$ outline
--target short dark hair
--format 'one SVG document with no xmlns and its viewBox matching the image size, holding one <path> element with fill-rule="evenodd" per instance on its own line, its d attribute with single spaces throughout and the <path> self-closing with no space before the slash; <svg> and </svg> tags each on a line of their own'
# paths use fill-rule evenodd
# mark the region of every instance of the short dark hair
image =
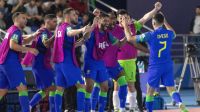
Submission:
<svg viewBox="0 0 200 112">
<path fill-rule="evenodd" d="M 197 5 L 196 8 L 200 8 L 200 5 Z"/>
<path fill-rule="evenodd" d="M 63 15 L 64 16 L 71 13 L 73 11 L 75 11 L 75 9 L 71 8 L 66 8 L 65 10 L 64 8 Z"/>
<path fill-rule="evenodd" d="M 122 15 L 128 14 L 128 12 L 124 9 L 119 9 L 117 12 L 117 16 Z"/>
<path fill-rule="evenodd" d="M 109 18 L 116 18 L 116 13 L 114 12 L 109 12 L 108 14 Z"/>
<path fill-rule="evenodd" d="M 103 13 L 102 13 L 98 16 L 101 18 L 109 17 L 107 14 Z"/>
<path fill-rule="evenodd" d="M 153 18 L 158 24 L 163 24 L 164 22 L 164 18 L 163 14 L 159 13 L 158 13 L 154 15 Z"/>
<path fill-rule="evenodd" d="M 24 14 L 26 13 L 22 12 L 16 12 L 12 15 L 12 19 L 14 22 L 15 18 L 17 18 L 19 15 Z"/>
<path fill-rule="evenodd" d="M 47 14 L 46 16 L 45 14 L 44 21 L 49 19 L 53 19 L 57 17 L 56 16 L 55 14 Z"/>
</svg>

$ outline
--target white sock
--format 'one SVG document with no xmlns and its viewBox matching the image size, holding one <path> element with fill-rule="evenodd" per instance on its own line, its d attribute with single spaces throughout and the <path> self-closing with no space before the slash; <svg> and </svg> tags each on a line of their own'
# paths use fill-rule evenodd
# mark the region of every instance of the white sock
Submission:
<svg viewBox="0 0 200 112">
<path fill-rule="evenodd" d="M 129 106 L 129 100 L 130 96 L 129 98 L 130 95 L 129 91 L 126 98 L 126 103 L 125 107 L 128 108 L 129 108 L 130 104 Z"/>
<path fill-rule="evenodd" d="M 120 100 L 118 95 L 118 91 L 113 91 L 113 103 L 114 109 L 119 109 L 120 107 Z"/>
<path fill-rule="evenodd" d="M 120 108 L 120 112 L 125 112 L 125 108 Z"/>
<path fill-rule="evenodd" d="M 129 93 L 128 99 L 129 101 L 129 105 L 130 109 L 134 109 L 136 106 L 136 92 L 131 92 L 133 93 Z"/>
<path fill-rule="evenodd" d="M 95 112 L 95 110 L 91 110 L 91 112 Z"/>
</svg>

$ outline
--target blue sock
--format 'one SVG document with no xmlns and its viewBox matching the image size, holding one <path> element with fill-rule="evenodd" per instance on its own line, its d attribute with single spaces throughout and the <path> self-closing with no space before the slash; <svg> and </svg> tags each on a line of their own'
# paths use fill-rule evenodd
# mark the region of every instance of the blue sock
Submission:
<svg viewBox="0 0 200 112">
<path fill-rule="evenodd" d="M 77 91 L 77 111 L 82 111 L 83 112 L 84 111 L 85 97 L 85 89 L 83 88 L 79 88 Z"/>
<path fill-rule="evenodd" d="M 180 97 L 180 94 L 174 91 L 175 92 L 172 92 L 171 96 L 176 103 L 181 103 L 182 101 Z"/>
<path fill-rule="evenodd" d="M 146 95 L 146 104 L 147 112 L 153 112 L 153 103 L 154 97 L 152 96 Z"/>
<path fill-rule="evenodd" d="M 119 93 L 118 94 L 120 101 L 120 108 L 125 108 L 127 93 L 128 93 L 127 90 L 127 83 L 125 77 L 126 76 L 121 76 L 117 81 L 120 86 L 119 89 Z"/>
<path fill-rule="evenodd" d="M 85 97 L 85 112 L 90 112 L 91 108 L 91 103 L 90 99 L 91 97 L 91 93 L 86 92 Z"/>
<path fill-rule="evenodd" d="M 55 92 L 54 91 L 50 91 L 49 94 L 49 108 L 50 112 L 55 112 L 56 111 L 55 108 Z"/>
<path fill-rule="evenodd" d="M 19 100 L 22 110 L 22 112 L 29 112 L 29 101 L 28 94 L 27 90 L 25 91 L 19 91 Z"/>
<path fill-rule="evenodd" d="M 107 92 L 102 92 L 101 90 L 99 98 L 99 112 L 104 112 L 105 107 L 107 102 Z"/>
<path fill-rule="evenodd" d="M 56 90 L 55 95 L 55 108 L 56 112 L 62 112 L 62 100 L 63 92 L 61 91 Z"/>
<path fill-rule="evenodd" d="M 94 110 L 95 110 L 98 102 L 99 94 L 100 88 L 98 84 L 95 84 L 95 86 L 92 92 L 91 99 L 91 109 Z"/>
<path fill-rule="evenodd" d="M 30 102 L 29 103 L 31 107 L 35 106 L 36 104 L 46 96 L 44 91 L 40 90 L 42 91 L 40 91 L 34 95 Z"/>
<path fill-rule="evenodd" d="M 123 85 L 125 86 L 120 86 L 119 89 L 119 93 L 118 93 L 120 101 L 120 106 L 121 108 L 125 108 L 126 101 L 127 93 L 127 85 Z"/>
</svg>

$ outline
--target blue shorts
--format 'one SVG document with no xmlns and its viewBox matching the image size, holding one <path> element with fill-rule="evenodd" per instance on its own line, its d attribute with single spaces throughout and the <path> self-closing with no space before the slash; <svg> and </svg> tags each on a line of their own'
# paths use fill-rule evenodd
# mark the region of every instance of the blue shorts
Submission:
<svg viewBox="0 0 200 112">
<path fill-rule="evenodd" d="M 112 79 L 117 79 L 117 78 L 122 71 L 123 69 L 119 64 L 119 63 L 114 67 L 106 67 L 109 75 Z"/>
<path fill-rule="evenodd" d="M 74 85 L 79 83 L 81 84 L 84 84 L 84 82 L 81 76 L 81 72 L 80 68 L 79 68 L 75 66 L 70 64 L 71 65 L 64 63 L 59 63 L 54 65 L 56 73 L 56 79 L 55 77 L 56 83 L 56 85 L 61 87 L 66 88 L 71 86 L 75 86 Z"/>
<path fill-rule="evenodd" d="M 39 89 L 45 89 L 53 85 L 54 85 L 55 82 L 54 77 L 55 77 L 54 73 L 52 69 L 40 68 L 33 68 L 33 73 L 38 90 Z"/>
<path fill-rule="evenodd" d="M 168 87 L 174 86 L 174 82 L 173 69 L 173 63 L 169 63 L 165 64 L 162 64 L 154 66 L 149 66 L 148 71 L 148 83 L 151 87 L 155 88 L 159 88 L 160 83 L 161 83 L 165 86 L 170 86 Z"/>
<path fill-rule="evenodd" d="M 18 62 L 20 61 L 15 62 L 17 61 L 13 61 L 12 63 L 8 63 L 2 64 L 0 66 L 0 88 L 3 89 L 13 89 L 21 85 L 21 84 L 26 85 L 25 76 L 23 69 L 20 63 Z"/>
<path fill-rule="evenodd" d="M 99 67 L 99 69 L 91 67 L 85 67 L 84 70 L 85 74 L 85 78 L 89 78 L 94 80 L 95 82 L 100 83 L 101 83 L 108 80 L 109 78 L 109 77 L 106 67 L 105 66 L 103 67 Z"/>
</svg>

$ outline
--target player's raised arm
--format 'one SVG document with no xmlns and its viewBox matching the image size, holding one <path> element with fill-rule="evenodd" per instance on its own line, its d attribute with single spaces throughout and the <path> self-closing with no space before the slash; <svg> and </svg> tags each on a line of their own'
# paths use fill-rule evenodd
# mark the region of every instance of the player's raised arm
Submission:
<svg viewBox="0 0 200 112">
<path fill-rule="evenodd" d="M 167 21 L 165 17 L 164 22 L 164 26 L 165 26 L 167 30 L 169 30 L 173 31 L 174 35 L 177 35 L 176 34 L 176 33 L 174 29 L 172 27 Z M 176 37 L 177 36 L 175 36 L 175 37 Z"/>
<path fill-rule="evenodd" d="M 160 2 L 156 2 L 154 6 L 154 9 L 144 15 L 139 21 L 140 23 L 144 25 L 144 24 L 152 18 L 162 7 L 162 4 Z"/>
<path fill-rule="evenodd" d="M 122 25 L 124 28 L 125 37 L 127 38 L 127 41 L 133 44 L 136 42 L 135 36 L 132 36 L 131 33 L 130 29 L 128 25 L 128 21 L 125 16 L 123 17 L 122 18 Z"/>
</svg>

